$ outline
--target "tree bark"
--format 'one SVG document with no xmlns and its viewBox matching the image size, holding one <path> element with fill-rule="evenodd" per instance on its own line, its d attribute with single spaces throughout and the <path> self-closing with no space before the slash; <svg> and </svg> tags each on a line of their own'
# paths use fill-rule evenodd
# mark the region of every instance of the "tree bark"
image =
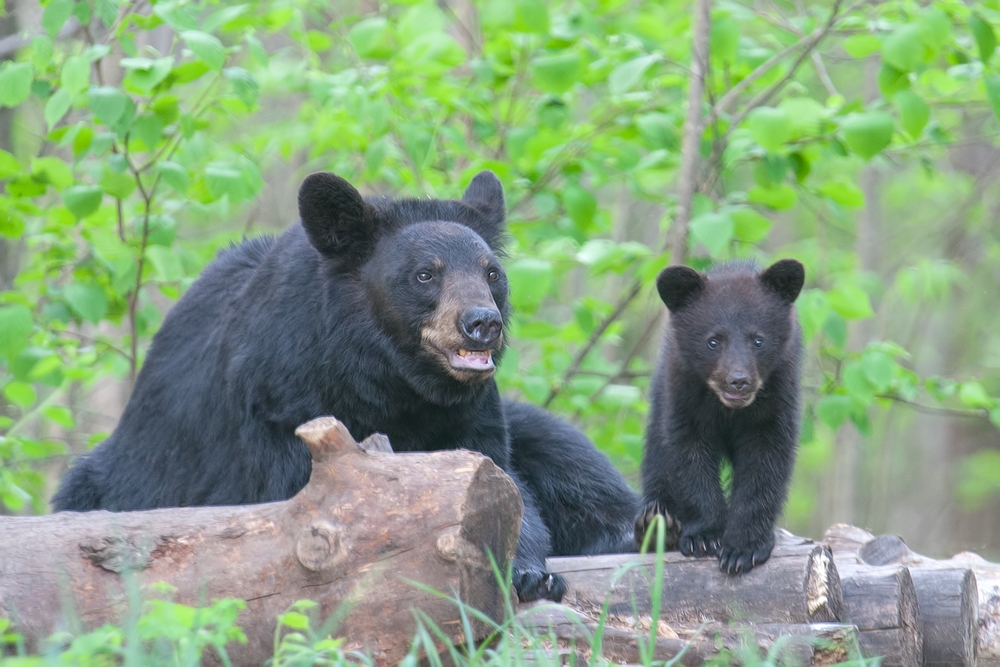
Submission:
<svg viewBox="0 0 1000 667">
<path fill-rule="evenodd" d="M 296 431 L 313 452 L 313 472 L 308 486 L 288 501 L 251 506 L 182 508 L 118 513 L 99 511 L 0 520 L 0 616 L 9 618 L 36 651 L 54 631 L 119 622 L 128 607 L 124 575 L 132 575 L 142 591 L 162 580 L 177 588 L 176 602 L 193 605 L 215 598 L 238 597 L 248 602 L 238 621 L 250 643 L 230 646 L 233 664 L 261 664 L 272 655 L 275 618 L 299 598 L 316 600 L 324 618 L 337 610 L 346 614 L 336 631 L 352 648 L 370 653 L 378 664 L 397 664 L 407 653 L 416 628 L 411 608 L 420 608 L 436 625 L 457 638 L 463 630 L 458 606 L 414 587 L 413 580 L 447 594 L 456 594 L 463 602 L 500 621 L 509 591 L 500 589 L 486 553 L 489 549 L 503 569 L 514 555 L 523 507 L 515 485 L 488 458 L 468 451 L 394 454 L 360 448 L 340 422 L 327 416 L 308 423 Z M 385 447 L 385 438 L 370 443 Z"/>
<path fill-rule="evenodd" d="M 900 564 L 908 568 L 914 585 L 920 610 L 924 665 L 1000 667 L 1000 564 L 988 562 L 976 554 L 963 552 L 949 559 L 936 560 L 911 551 L 898 536 L 888 535 L 875 536 L 862 529 L 844 524 L 835 524 L 826 531 L 823 541 L 830 546 L 841 565 L 851 562 L 872 565 Z"/>
<path fill-rule="evenodd" d="M 896 565 L 876 566 L 841 563 L 837 566 L 840 573 L 844 607 L 844 622 L 854 624 L 858 629 L 858 640 L 864 656 L 884 656 L 882 664 L 888 667 L 906 667 L 923 664 L 923 638 L 916 590 L 908 568 Z"/>
<path fill-rule="evenodd" d="M 758 623 L 803 624 L 839 621 L 842 611 L 840 580 L 830 552 L 825 546 L 813 544 L 777 545 L 769 560 L 746 574 L 732 576 L 721 573 L 716 559 L 686 558 L 678 552 L 664 553 L 661 619 L 666 622 L 699 623 L 708 620 L 725 623 L 734 620 Z M 569 584 L 564 603 L 580 610 L 599 610 L 607 598 L 610 602 L 609 612 L 618 615 L 648 615 L 652 608 L 651 593 L 656 555 L 625 555 L 549 558 L 546 564 L 550 572 L 563 574 Z"/>
</svg>

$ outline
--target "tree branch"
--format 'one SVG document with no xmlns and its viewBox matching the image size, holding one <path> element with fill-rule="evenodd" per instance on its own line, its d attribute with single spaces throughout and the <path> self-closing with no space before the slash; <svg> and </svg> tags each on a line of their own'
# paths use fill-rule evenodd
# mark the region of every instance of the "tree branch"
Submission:
<svg viewBox="0 0 1000 667">
<path fill-rule="evenodd" d="M 696 0 L 692 24 L 692 61 L 688 92 L 688 103 L 681 148 L 681 162 L 678 180 L 677 201 L 673 220 L 668 231 L 668 244 L 671 264 L 683 263 L 685 257 L 689 224 L 696 184 L 699 149 L 703 126 L 702 117 L 702 101 L 709 62 L 709 39 L 711 24 L 711 0 Z"/>
</svg>

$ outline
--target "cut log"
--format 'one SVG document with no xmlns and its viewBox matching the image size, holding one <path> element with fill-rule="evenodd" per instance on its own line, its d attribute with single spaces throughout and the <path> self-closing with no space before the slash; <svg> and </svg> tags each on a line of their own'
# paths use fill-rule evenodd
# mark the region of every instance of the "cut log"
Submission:
<svg viewBox="0 0 1000 667">
<path fill-rule="evenodd" d="M 976 554 L 964 552 L 949 559 L 937 560 L 912 552 L 899 536 L 889 535 L 874 536 L 863 529 L 844 524 L 835 524 L 826 531 L 823 541 L 833 549 L 838 563 L 901 564 L 910 570 L 920 607 L 925 665 L 965 667 L 1000 667 L 1000 564 L 988 562 Z"/>
<path fill-rule="evenodd" d="M 923 664 L 923 640 L 917 594 L 908 569 L 900 565 L 875 566 L 839 563 L 844 610 L 843 621 L 857 626 L 859 644 L 865 657 L 883 656 L 882 664 L 888 667 L 907 667 Z"/>
<path fill-rule="evenodd" d="M 827 665 L 843 662 L 852 657 L 856 638 L 854 626 L 832 623 L 798 624 L 705 623 L 698 625 L 667 622 L 660 620 L 651 659 L 658 661 L 672 660 L 683 653 L 677 664 L 688 666 L 700 666 L 724 649 L 738 655 L 747 648 L 756 649 L 758 654 L 772 652 L 776 664 Z M 650 624 L 649 618 L 606 616 L 603 628 L 598 623 L 599 619 L 563 605 L 543 604 L 518 615 L 522 626 L 542 635 L 552 633 L 564 648 L 575 648 L 577 653 L 590 651 L 596 644 L 594 636 L 601 631 L 600 653 L 611 662 L 632 664 L 645 663 L 643 652 L 649 652 Z"/>
<path fill-rule="evenodd" d="M 455 638 L 462 634 L 461 617 L 457 605 L 414 587 L 413 580 L 452 595 L 499 621 L 509 592 L 499 588 L 485 550 L 489 549 L 503 568 L 515 552 L 522 507 L 516 487 L 487 457 L 467 451 L 394 454 L 363 450 L 335 418 L 320 418 L 297 430 L 314 455 L 310 483 L 289 501 L 250 506 L 185 508 L 116 513 L 102 511 L 23 518 L 0 517 L 0 616 L 7 617 L 35 650 L 54 632 L 80 625 L 87 628 L 120 621 L 127 605 L 121 573 L 131 572 L 144 592 L 152 583 L 165 581 L 177 589 L 175 601 L 191 605 L 217 598 L 234 597 L 248 601 L 238 621 L 250 643 L 228 647 L 234 664 L 262 664 L 272 655 L 276 616 L 301 597 L 317 601 L 323 618 L 337 611 L 346 614 L 335 632 L 346 638 L 348 648 L 368 652 L 378 664 L 395 664 L 405 656 L 415 632 L 414 606 Z"/>
<path fill-rule="evenodd" d="M 746 574 L 731 576 L 721 572 L 716 559 L 687 558 L 676 552 L 665 552 L 662 590 L 661 619 L 667 622 L 750 621 L 757 623 L 801 624 L 839 621 L 842 608 L 840 581 L 830 552 L 824 545 L 806 544 L 776 547 L 769 560 Z M 564 601 L 578 610 L 600 609 L 608 597 L 611 613 L 618 615 L 642 615 L 650 613 L 655 555 L 626 554 L 602 556 L 549 558 L 546 565 L 550 572 L 563 574 L 569 585 Z"/>
</svg>

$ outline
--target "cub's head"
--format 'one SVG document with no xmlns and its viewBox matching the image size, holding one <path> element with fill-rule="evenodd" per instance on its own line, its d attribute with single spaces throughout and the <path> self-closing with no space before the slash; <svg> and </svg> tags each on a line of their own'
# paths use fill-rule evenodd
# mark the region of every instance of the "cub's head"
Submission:
<svg viewBox="0 0 1000 667">
<path fill-rule="evenodd" d="M 329 173 L 312 174 L 303 182 L 299 194 L 299 213 L 310 242 L 345 280 L 357 280 L 378 326 L 414 363 L 412 375 L 433 384 L 430 376 L 444 375 L 463 384 L 481 383 L 492 377 L 505 344 L 504 328 L 508 310 L 508 282 L 498 259 L 505 225 L 505 209 L 502 185 L 492 172 L 482 171 L 471 182 L 460 201 L 374 198 L 366 201 L 346 180 Z"/>
<path fill-rule="evenodd" d="M 795 260 L 785 258 L 761 272 L 753 263 L 735 262 L 721 266 L 707 274 L 682 266 L 667 267 L 657 278 L 657 288 L 661 298 L 671 312 L 671 332 L 673 343 L 670 361 L 700 376 L 727 408 L 743 408 L 751 404 L 775 367 L 783 363 L 797 363 L 798 327 L 793 304 L 802 288 L 805 275 L 803 264 Z"/>
</svg>

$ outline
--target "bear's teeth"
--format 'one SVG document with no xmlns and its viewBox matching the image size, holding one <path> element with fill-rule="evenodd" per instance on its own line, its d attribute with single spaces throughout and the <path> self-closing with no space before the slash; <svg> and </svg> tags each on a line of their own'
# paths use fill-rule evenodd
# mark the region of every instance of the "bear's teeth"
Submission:
<svg viewBox="0 0 1000 667">
<path fill-rule="evenodd" d="M 458 350 L 458 354 L 463 357 L 467 356 L 469 354 L 468 350 L 459 348 L 461 349 Z"/>
</svg>

